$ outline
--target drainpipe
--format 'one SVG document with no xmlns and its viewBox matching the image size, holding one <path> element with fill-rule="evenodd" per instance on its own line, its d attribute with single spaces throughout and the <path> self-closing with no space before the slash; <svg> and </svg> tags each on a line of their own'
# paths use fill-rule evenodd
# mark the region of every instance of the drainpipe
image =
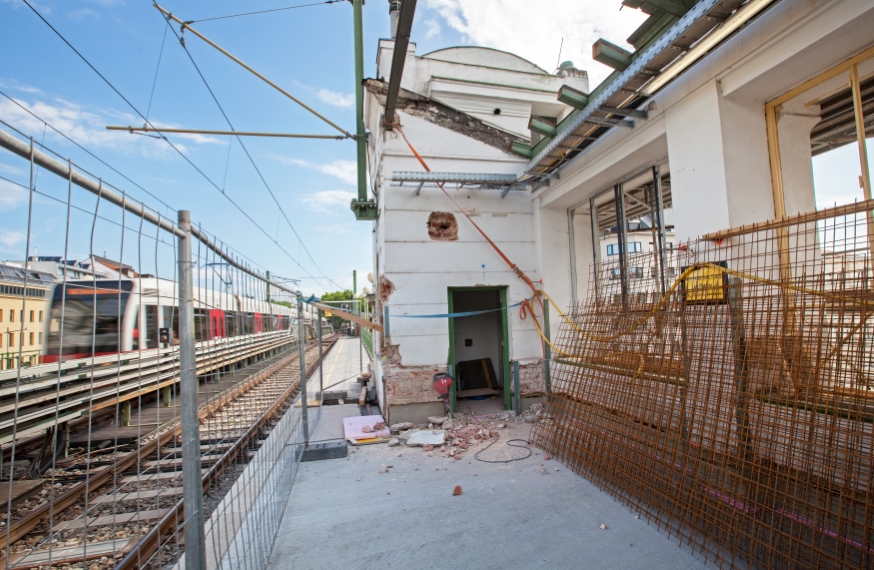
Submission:
<svg viewBox="0 0 874 570">
<path fill-rule="evenodd" d="M 364 74 L 363 53 L 363 37 L 362 10 L 363 0 L 353 0 L 354 47 L 355 55 L 355 69 L 356 125 L 357 160 L 358 172 L 358 195 L 357 200 L 353 200 L 350 206 L 358 220 L 376 220 L 376 208 L 375 203 L 367 198 L 366 159 L 366 135 L 363 117 L 363 79 Z"/>
</svg>

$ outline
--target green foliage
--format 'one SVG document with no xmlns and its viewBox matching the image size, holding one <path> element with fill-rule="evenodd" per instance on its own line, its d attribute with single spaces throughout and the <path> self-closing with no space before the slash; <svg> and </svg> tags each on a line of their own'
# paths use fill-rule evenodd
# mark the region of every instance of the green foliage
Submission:
<svg viewBox="0 0 874 570">
<path fill-rule="evenodd" d="M 328 292 L 324 293 L 321 297 L 322 301 L 338 301 L 353 300 L 353 292 L 349 289 L 342 291 L 337 291 L 329 293 Z"/>
<path fill-rule="evenodd" d="M 295 308 L 295 307 L 291 302 L 287 301 L 281 301 L 270 299 L 270 303 L 279 305 L 284 306 L 290 308 Z"/>
</svg>

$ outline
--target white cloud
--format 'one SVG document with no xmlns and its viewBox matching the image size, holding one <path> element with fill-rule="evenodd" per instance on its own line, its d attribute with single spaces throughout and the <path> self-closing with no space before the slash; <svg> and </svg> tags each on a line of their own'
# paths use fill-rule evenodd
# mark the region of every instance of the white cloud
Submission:
<svg viewBox="0 0 874 570">
<path fill-rule="evenodd" d="M 87 7 L 85 7 L 68 13 L 67 16 L 71 19 L 77 21 L 81 21 L 89 17 L 99 18 L 100 15 L 92 9 Z"/>
<path fill-rule="evenodd" d="M 620 0 L 542 0 L 534 7 L 530 0 L 478 0 L 474 2 L 459 0 L 425 0 L 425 7 L 435 12 L 447 25 L 460 33 L 472 44 L 504 50 L 528 59 L 551 73 L 555 69 L 563 36 L 564 42 L 561 52 L 561 61 L 572 60 L 578 69 L 588 70 L 592 88 L 613 71 L 591 58 L 591 46 L 597 39 L 602 38 L 633 51 L 624 41 L 648 16 L 637 10 L 625 9 L 620 12 Z"/>
<path fill-rule="evenodd" d="M 0 163 L 0 173 L 9 174 L 17 174 L 22 175 L 27 172 L 23 169 L 2 163 Z"/>
<path fill-rule="evenodd" d="M 355 98 L 354 94 L 348 93 L 341 93 L 322 88 L 316 92 L 317 97 L 323 102 L 330 105 L 338 107 L 352 107 L 355 103 Z"/>
<path fill-rule="evenodd" d="M 9 251 L 13 251 L 15 247 L 24 242 L 26 237 L 24 233 L 14 230 L 0 229 L 0 250 Z"/>
<path fill-rule="evenodd" d="M 315 210 L 328 213 L 336 213 L 349 207 L 350 201 L 358 195 L 355 192 L 346 190 L 325 190 L 306 195 L 301 198 L 303 202 L 309 205 Z"/>
<path fill-rule="evenodd" d="M 123 131 L 107 131 L 106 126 L 110 124 L 137 125 L 142 123 L 141 119 L 132 115 L 108 109 L 93 111 L 79 105 L 60 99 L 48 102 L 44 100 L 36 100 L 32 103 L 16 98 L 18 103 L 46 121 L 78 143 L 90 148 L 110 148 L 115 151 L 131 153 L 139 153 L 150 158 L 165 159 L 174 156 L 175 152 L 165 142 L 155 138 L 133 135 Z M 44 128 L 43 123 L 8 99 L 0 98 L 0 115 L 8 122 L 23 132 L 42 135 Z M 183 140 L 198 144 L 225 144 L 219 139 L 198 134 L 167 135 L 181 152 L 187 152 L 188 148 L 179 141 Z M 65 145 L 70 144 L 49 128 L 46 132 L 47 143 L 59 143 Z M 171 127 L 175 125 L 153 121 L 156 127 Z"/>
<path fill-rule="evenodd" d="M 429 19 L 424 22 L 426 26 L 426 31 L 424 37 L 425 41 L 433 38 L 439 36 L 442 30 L 440 24 L 434 19 Z"/>
<path fill-rule="evenodd" d="M 277 156 L 272 158 L 288 164 L 305 167 L 325 173 L 336 177 L 345 183 L 352 185 L 357 184 L 357 162 L 349 160 L 337 160 L 327 163 L 321 164 L 299 159 Z"/>
<path fill-rule="evenodd" d="M 28 198 L 28 191 L 20 186 L 11 183 L 4 180 L 0 180 L 0 210 L 7 211 L 15 208 L 26 202 Z"/>
</svg>

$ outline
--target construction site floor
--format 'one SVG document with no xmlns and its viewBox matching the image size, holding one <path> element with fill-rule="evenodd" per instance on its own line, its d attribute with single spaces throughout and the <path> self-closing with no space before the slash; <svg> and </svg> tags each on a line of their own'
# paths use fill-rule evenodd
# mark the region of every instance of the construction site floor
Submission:
<svg viewBox="0 0 874 570">
<path fill-rule="evenodd" d="M 297 474 L 268 567 L 277 569 L 428 568 L 556 568 L 678 570 L 705 568 L 703 557 L 690 551 L 602 491 L 555 460 L 546 460 L 538 448 L 525 460 L 495 465 L 474 460 L 473 455 L 456 462 L 432 451 L 431 456 L 420 447 L 392 447 L 382 444 L 351 448 L 347 458 L 305 463 Z M 531 424 L 513 424 L 502 431 L 499 441 L 479 456 L 484 459 L 505 459 L 526 453 L 505 444 L 511 438 L 528 439 Z M 453 497 L 454 486 L 461 485 L 463 494 Z"/>
</svg>

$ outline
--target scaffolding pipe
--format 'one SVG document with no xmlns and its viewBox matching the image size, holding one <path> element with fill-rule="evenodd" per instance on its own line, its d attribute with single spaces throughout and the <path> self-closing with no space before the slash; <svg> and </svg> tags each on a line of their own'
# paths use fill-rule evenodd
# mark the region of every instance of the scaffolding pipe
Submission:
<svg viewBox="0 0 874 570">
<path fill-rule="evenodd" d="M 141 218 L 167 231 L 180 238 L 187 235 L 169 219 L 159 216 L 133 201 L 107 188 L 105 183 L 93 180 L 87 176 L 74 170 L 71 164 L 61 162 L 34 148 L 33 155 L 34 164 L 70 181 L 77 186 L 98 196 L 103 200 L 120 207 L 137 217 Z M 247 267 L 237 262 L 234 258 L 227 254 L 205 234 L 194 227 L 190 227 L 190 233 L 231 266 L 261 281 L 268 282 L 265 278 Z M 0 146 L 30 161 L 32 148 L 28 145 L 0 128 Z M 270 282 L 273 287 L 298 297 L 299 293 L 275 282 Z"/>
</svg>

